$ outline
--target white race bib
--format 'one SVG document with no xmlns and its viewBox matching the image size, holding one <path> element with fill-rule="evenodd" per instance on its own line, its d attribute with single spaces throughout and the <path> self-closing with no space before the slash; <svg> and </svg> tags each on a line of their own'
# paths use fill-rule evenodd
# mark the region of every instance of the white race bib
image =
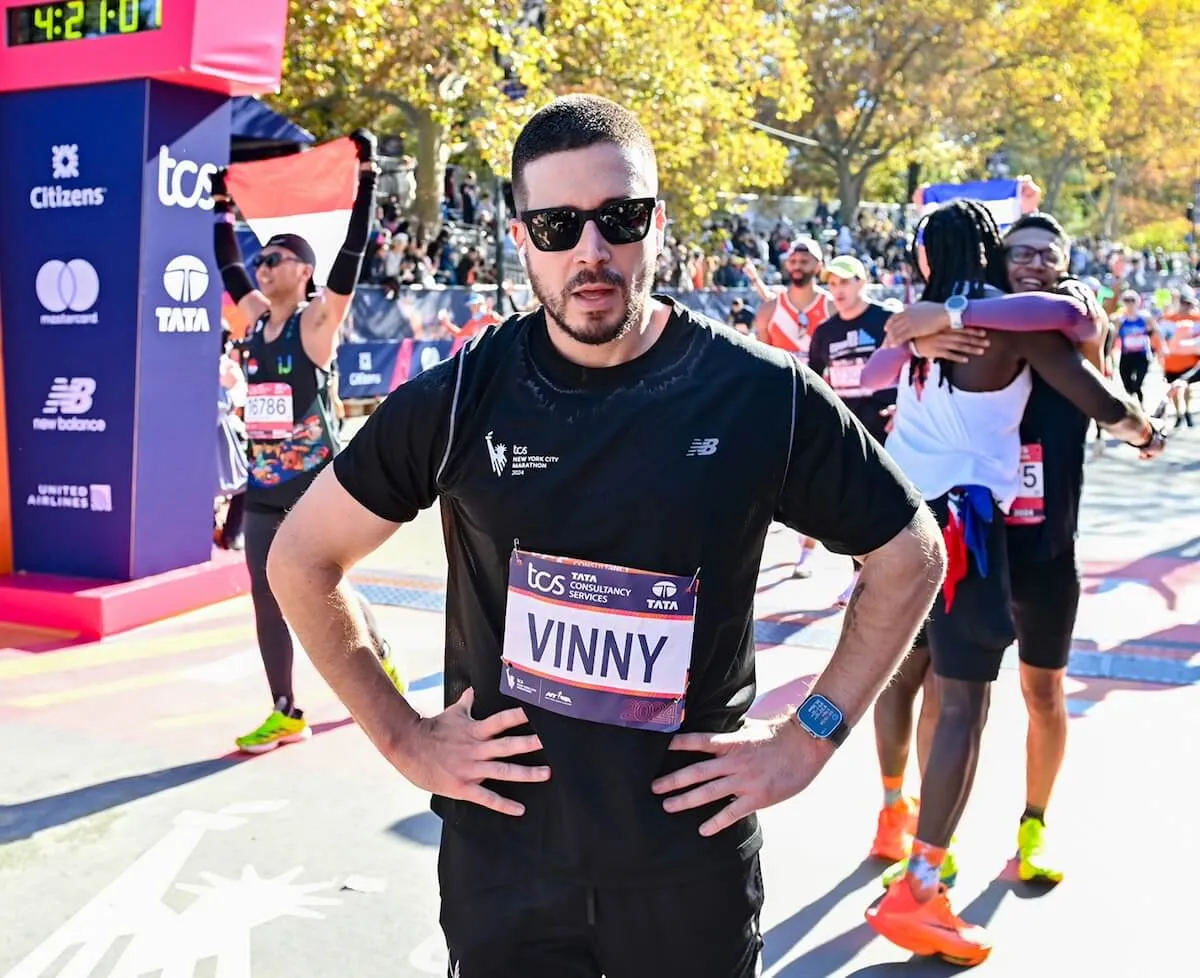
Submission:
<svg viewBox="0 0 1200 978">
<path fill-rule="evenodd" d="M 264 383 L 249 385 L 245 410 L 245 424 L 249 438 L 253 440 L 281 440 L 289 436 L 294 429 L 292 389 L 288 383 Z"/>
<path fill-rule="evenodd" d="M 1020 489 L 1006 519 L 1006 525 L 1024 526 L 1041 524 L 1044 520 L 1044 482 L 1043 449 L 1040 442 L 1021 446 L 1020 465 Z"/>
<path fill-rule="evenodd" d="M 632 728 L 670 732 L 678 729 L 683 721 L 693 639 L 696 598 L 693 579 L 514 550 L 511 558 L 503 648 L 503 670 L 500 689 L 504 695 L 572 718 Z"/>
</svg>

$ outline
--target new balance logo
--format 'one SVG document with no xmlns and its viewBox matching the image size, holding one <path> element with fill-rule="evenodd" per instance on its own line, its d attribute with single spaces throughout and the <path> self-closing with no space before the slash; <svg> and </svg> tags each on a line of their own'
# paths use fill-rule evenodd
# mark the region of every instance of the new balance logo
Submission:
<svg viewBox="0 0 1200 978">
<path fill-rule="evenodd" d="M 61 414 L 66 415 L 76 415 L 86 413 L 91 409 L 96 388 L 96 382 L 93 378 L 79 377 L 69 379 L 60 377 L 54 380 L 41 413 L 49 415 Z"/>
<path fill-rule="evenodd" d="M 715 454 L 719 445 L 719 438 L 706 438 L 704 439 L 693 439 L 685 457 L 706 456 L 710 456 Z"/>
</svg>

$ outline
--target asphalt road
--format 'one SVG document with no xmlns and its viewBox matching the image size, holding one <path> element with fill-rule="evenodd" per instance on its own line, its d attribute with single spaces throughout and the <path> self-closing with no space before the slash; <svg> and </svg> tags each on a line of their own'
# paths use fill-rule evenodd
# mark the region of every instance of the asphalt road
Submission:
<svg viewBox="0 0 1200 978">
<path fill-rule="evenodd" d="M 258 724 L 270 708 L 246 599 L 94 644 L 76 645 L 14 629 L 0 633 L 0 972 L 10 978 L 160 975 L 164 978 L 304 978 L 330 975 L 399 978 L 444 974 L 445 954 L 437 927 L 436 853 L 440 828 L 424 797 L 380 759 L 303 657 L 297 658 L 298 694 L 318 733 L 311 741 L 250 760 L 231 753 L 233 738 Z M 997 949 L 978 974 L 993 976 L 1081 975 L 1180 978 L 1197 975 L 1198 945 L 1191 889 L 1200 865 L 1194 782 L 1200 762 L 1200 432 L 1184 432 L 1164 459 L 1146 465 L 1118 446 L 1090 465 L 1081 544 L 1086 588 L 1069 679 L 1073 721 L 1068 760 L 1048 821 L 1068 880 L 1049 893 L 1016 883 L 1011 860 L 1023 797 L 1024 710 L 1012 668 L 998 682 L 978 782 L 958 837 L 962 873 L 955 904 L 967 919 L 990 925 Z M 864 861 L 880 799 L 870 731 L 860 729 L 808 792 L 765 813 L 765 976 L 941 976 L 957 969 L 908 957 L 866 928 L 862 911 L 880 895 L 877 865 Z M 795 536 L 783 530 L 769 536 L 759 595 L 759 715 L 771 714 L 826 662 L 841 618 L 828 607 L 848 579 L 848 562 L 821 552 L 812 581 L 788 580 Z M 429 713 L 440 708 L 442 563 L 437 515 L 427 513 L 368 560 L 357 576 L 416 682 L 415 704 Z"/>
</svg>

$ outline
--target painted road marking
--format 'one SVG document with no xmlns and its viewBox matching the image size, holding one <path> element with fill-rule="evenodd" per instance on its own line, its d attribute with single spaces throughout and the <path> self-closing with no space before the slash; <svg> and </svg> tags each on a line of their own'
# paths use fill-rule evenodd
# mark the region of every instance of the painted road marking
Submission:
<svg viewBox="0 0 1200 978">
<path fill-rule="evenodd" d="M 249 978 L 252 974 L 252 930 L 260 925 L 288 916 L 317 921 L 325 916 L 319 908 L 341 905 L 341 899 L 321 894 L 334 889 L 333 881 L 300 883 L 303 867 L 294 867 L 276 875 L 262 873 L 246 864 L 237 876 L 228 878 L 209 872 L 198 873 L 201 883 L 176 883 L 184 866 L 208 832 L 227 832 L 244 826 L 250 816 L 277 810 L 287 802 L 271 801 L 231 805 L 217 813 L 186 811 L 177 815 L 170 831 L 79 911 L 18 963 L 6 978 L 40 978 L 52 964 L 59 964 L 58 975 L 87 976 L 118 946 L 119 956 L 108 973 L 113 978 L 130 978 L 151 973 L 175 976 L 192 975 L 203 960 L 215 958 L 215 973 L 223 978 Z M 177 913 L 162 899 L 172 887 L 196 897 L 186 909 Z"/>
<path fill-rule="evenodd" d="M 246 641 L 253 640 L 253 623 L 249 620 L 239 625 L 197 632 L 138 639 L 125 639 L 109 644 L 102 642 L 50 652 L 31 653 L 15 658 L 0 660 L 0 682 L 61 672 L 79 670 L 169 656 Z"/>
</svg>

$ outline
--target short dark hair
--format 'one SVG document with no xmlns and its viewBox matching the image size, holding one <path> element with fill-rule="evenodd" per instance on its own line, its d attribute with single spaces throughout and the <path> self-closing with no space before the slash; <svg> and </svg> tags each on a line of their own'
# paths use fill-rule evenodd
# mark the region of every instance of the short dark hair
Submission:
<svg viewBox="0 0 1200 978">
<path fill-rule="evenodd" d="M 587 148 L 596 144 L 609 143 L 643 152 L 656 170 L 656 159 L 652 143 L 637 117 L 627 109 L 605 98 L 584 94 L 572 94 L 558 98 L 538 111 L 525 125 L 515 142 L 512 158 L 512 184 L 517 213 L 523 210 L 528 198 L 523 176 L 525 166 L 540 158 L 555 153 Z"/>
<path fill-rule="evenodd" d="M 1057 219 L 1047 212 L 1032 212 L 1021 216 L 1011 225 L 1005 233 L 1006 238 L 1019 230 L 1032 229 L 1043 230 L 1052 234 L 1067 245 L 1071 245 L 1071 238 Z"/>
</svg>

